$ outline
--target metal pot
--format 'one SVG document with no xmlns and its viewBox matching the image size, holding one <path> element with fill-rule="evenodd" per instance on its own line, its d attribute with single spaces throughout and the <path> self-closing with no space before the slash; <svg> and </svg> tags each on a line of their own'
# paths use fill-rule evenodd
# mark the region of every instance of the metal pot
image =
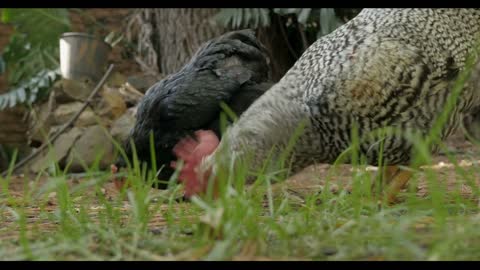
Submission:
<svg viewBox="0 0 480 270">
<path fill-rule="evenodd" d="M 62 76 L 67 79 L 80 80 L 92 80 L 93 82 L 97 82 L 103 74 L 108 60 L 108 55 L 111 50 L 111 46 L 102 40 L 95 37 L 95 36 L 84 33 L 70 32 L 63 34 L 60 38 L 60 66 Z"/>
</svg>

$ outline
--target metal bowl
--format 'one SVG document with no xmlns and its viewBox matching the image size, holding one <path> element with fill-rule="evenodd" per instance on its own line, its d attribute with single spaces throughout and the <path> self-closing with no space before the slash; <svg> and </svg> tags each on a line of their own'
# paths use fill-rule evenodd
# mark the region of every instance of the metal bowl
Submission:
<svg viewBox="0 0 480 270">
<path fill-rule="evenodd" d="M 96 82 L 101 78 L 107 63 L 108 55 L 111 50 L 111 46 L 102 40 L 92 35 L 84 33 L 69 32 L 63 34 L 60 38 L 60 66 L 62 76 L 67 79 L 80 80 L 84 80 L 88 79 Z"/>
</svg>

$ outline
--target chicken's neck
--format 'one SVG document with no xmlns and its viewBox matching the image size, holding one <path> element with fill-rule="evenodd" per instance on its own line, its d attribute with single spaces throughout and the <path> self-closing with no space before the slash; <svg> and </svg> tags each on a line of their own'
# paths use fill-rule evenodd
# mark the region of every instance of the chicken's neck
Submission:
<svg viewBox="0 0 480 270">
<path fill-rule="evenodd" d="M 238 121 L 227 130 L 214 154 L 206 158 L 202 164 L 201 169 L 212 168 L 214 172 L 218 170 L 220 166 L 224 169 L 238 168 L 242 166 L 250 172 L 254 173 L 263 168 L 271 170 L 285 169 L 289 164 L 298 145 L 301 149 L 305 141 L 303 137 L 300 141 L 298 135 L 303 134 L 310 124 L 310 119 L 307 106 L 298 99 L 289 98 L 284 95 L 274 94 L 279 91 L 285 91 L 284 85 L 280 82 L 271 89 L 252 104 L 250 108 L 240 117 Z M 297 166 L 293 163 L 294 171 Z M 267 160 L 269 165 L 265 166 Z M 290 146 L 295 145 L 295 149 Z"/>
</svg>

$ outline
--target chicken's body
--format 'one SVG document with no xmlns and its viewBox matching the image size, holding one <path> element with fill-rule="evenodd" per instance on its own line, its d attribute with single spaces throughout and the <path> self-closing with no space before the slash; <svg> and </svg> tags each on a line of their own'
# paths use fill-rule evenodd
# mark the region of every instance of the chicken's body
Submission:
<svg viewBox="0 0 480 270">
<path fill-rule="evenodd" d="M 406 131 L 411 130 L 427 134 L 444 106 L 459 72 L 464 68 L 467 57 L 474 49 L 480 32 L 480 9 L 364 9 L 359 15 L 332 33 L 323 37 L 309 47 L 282 79 L 255 102 L 226 133 L 214 154 L 206 158 L 200 167 L 201 171 L 211 168 L 224 158 L 215 158 L 223 153 L 231 157 L 241 157 L 250 150 L 255 156 L 252 164 L 261 165 L 273 147 L 284 148 L 301 122 L 306 120 L 304 132 L 296 141 L 292 156 L 292 168 L 294 172 L 316 162 L 323 163 L 333 163 L 351 144 L 352 125 L 356 125 L 360 137 L 379 128 L 389 126 Z M 480 89 L 475 89 L 471 82 L 465 85 L 457 104 L 441 134 L 443 140 L 461 123 L 464 116 L 480 105 Z M 410 164 L 412 156 L 412 142 L 400 135 L 391 135 L 383 143 L 383 158 L 386 164 Z M 380 145 L 377 136 L 360 143 L 360 152 L 366 156 L 369 164 L 378 165 Z M 274 152 L 273 159 L 279 158 L 279 152 Z"/>
</svg>

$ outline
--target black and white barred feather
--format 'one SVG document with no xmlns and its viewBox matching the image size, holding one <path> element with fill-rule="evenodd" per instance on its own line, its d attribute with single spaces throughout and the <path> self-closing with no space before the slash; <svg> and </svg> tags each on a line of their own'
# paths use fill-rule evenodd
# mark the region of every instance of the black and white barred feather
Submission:
<svg viewBox="0 0 480 270">
<path fill-rule="evenodd" d="M 297 141 L 292 155 L 294 172 L 315 162 L 329 163 L 334 161 L 350 145 L 352 125 L 357 125 L 360 136 L 382 127 L 393 127 L 405 131 L 410 130 L 426 134 L 443 108 L 459 72 L 464 68 L 467 56 L 475 50 L 480 31 L 480 9 L 364 9 L 359 15 L 332 33 L 321 38 L 310 46 L 281 80 L 251 105 L 228 131 L 214 155 L 205 159 L 203 168 L 213 165 L 216 156 L 226 150 L 232 156 L 241 156 L 247 152 L 253 152 L 257 165 L 265 158 L 273 147 L 281 148 L 286 145 L 300 123 L 306 120 L 306 128 Z M 452 133 L 464 116 L 480 105 L 480 83 L 475 74 L 470 81 L 466 84 L 457 104 L 441 134 L 443 139 Z M 400 135 L 392 135 L 383 141 L 383 155 L 387 164 L 408 164 L 412 157 L 412 143 Z M 379 150 L 375 137 L 361 142 L 360 149 L 370 164 L 377 165 Z"/>
</svg>

